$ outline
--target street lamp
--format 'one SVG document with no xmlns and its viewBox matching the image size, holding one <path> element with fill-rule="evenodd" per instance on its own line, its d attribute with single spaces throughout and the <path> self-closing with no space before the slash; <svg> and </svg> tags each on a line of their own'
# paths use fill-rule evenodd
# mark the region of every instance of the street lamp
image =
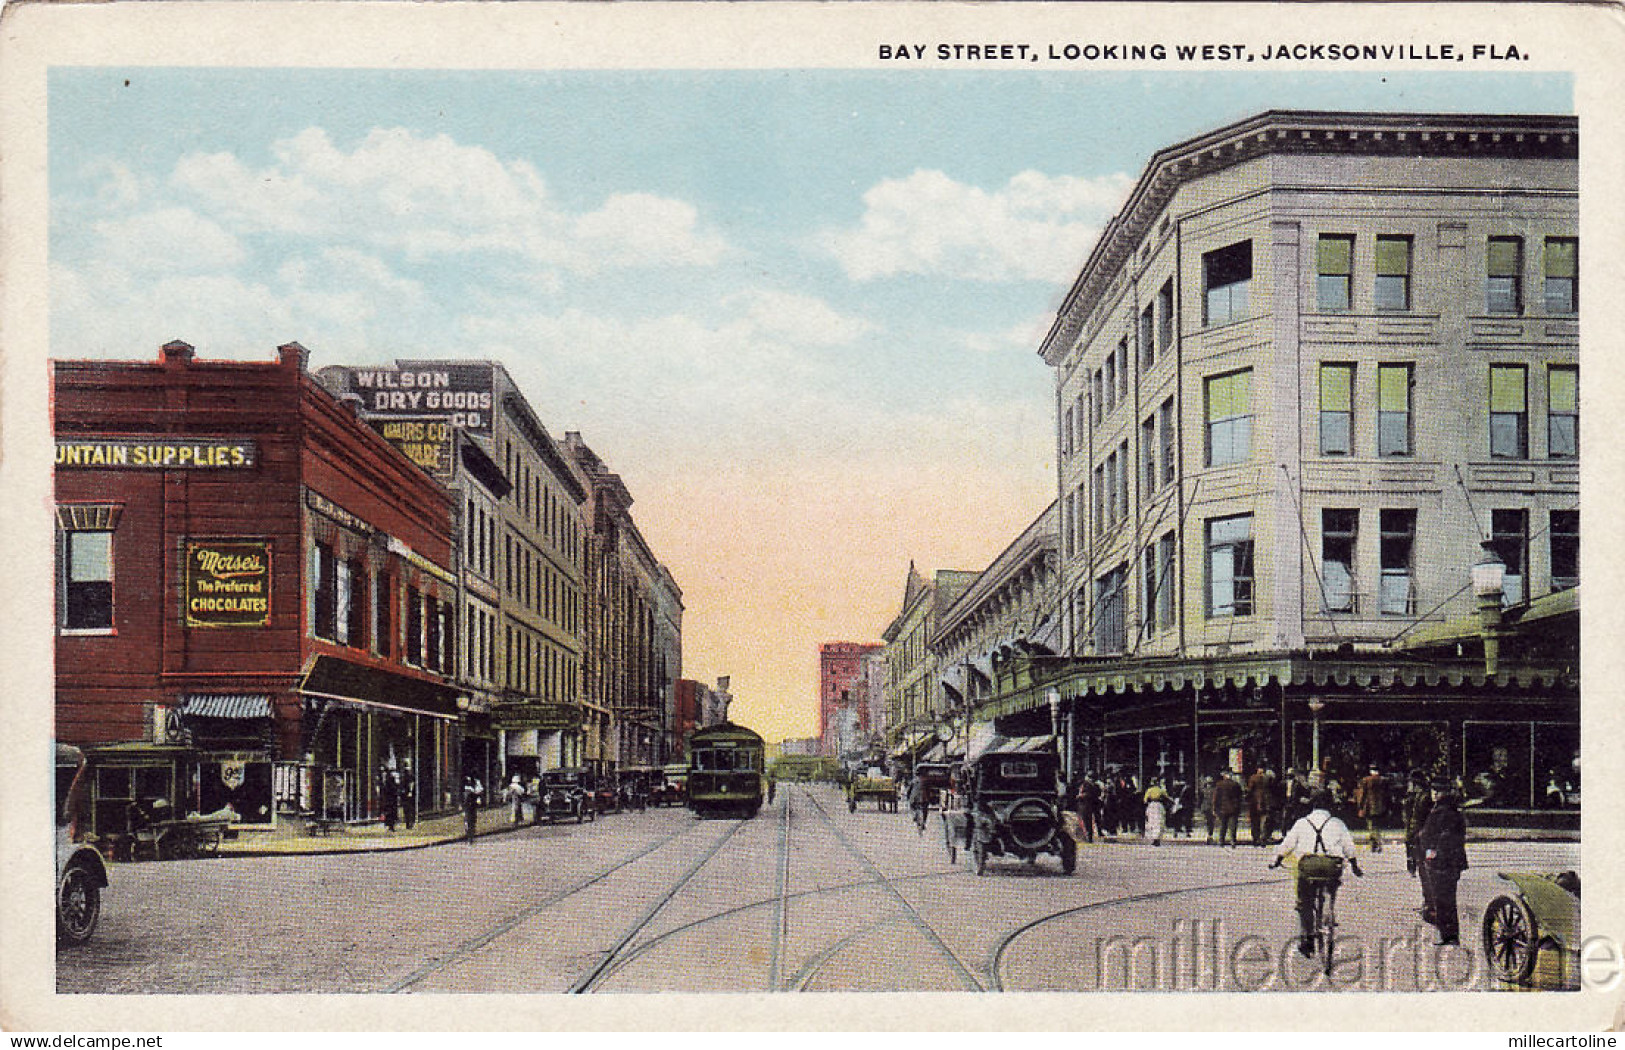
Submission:
<svg viewBox="0 0 1625 1050">
<path fill-rule="evenodd" d="M 1312 783 L 1317 787 L 1321 786 L 1320 741 L 1320 716 L 1326 705 L 1324 701 L 1317 697 L 1309 700 L 1307 705 L 1312 715 L 1312 747 L 1311 751 L 1312 777 Z"/>
<path fill-rule="evenodd" d="M 1471 568 L 1471 582 L 1483 639 L 1485 671 L 1488 677 L 1497 674 L 1506 565 L 1494 550 L 1491 541 L 1483 541 L 1483 555 Z"/>
<path fill-rule="evenodd" d="M 1051 715 L 1052 729 L 1052 735 L 1059 742 L 1059 720 L 1060 696 L 1058 690 L 1051 689 L 1046 692 L 1046 697 Z"/>
</svg>

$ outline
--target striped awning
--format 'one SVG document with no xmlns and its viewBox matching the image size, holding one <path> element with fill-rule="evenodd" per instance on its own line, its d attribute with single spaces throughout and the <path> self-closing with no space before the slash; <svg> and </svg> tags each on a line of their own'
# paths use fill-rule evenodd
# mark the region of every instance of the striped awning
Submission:
<svg viewBox="0 0 1625 1050">
<path fill-rule="evenodd" d="M 228 719 L 267 719 L 273 717 L 269 696 L 261 694 L 195 694 L 185 697 L 181 707 L 182 714 L 187 716 Z"/>
</svg>

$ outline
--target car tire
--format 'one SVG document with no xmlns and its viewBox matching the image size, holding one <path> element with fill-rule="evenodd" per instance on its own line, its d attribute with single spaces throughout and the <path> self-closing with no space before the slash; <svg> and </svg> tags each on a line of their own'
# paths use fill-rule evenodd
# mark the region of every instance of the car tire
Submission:
<svg viewBox="0 0 1625 1050">
<path fill-rule="evenodd" d="M 68 943 L 83 943 L 91 937 L 99 919 L 100 909 L 100 888 L 92 872 L 80 863 L 69 867 L 58 884 L 56 900 L 57 930 L 58 940 Z"/>
</svg>

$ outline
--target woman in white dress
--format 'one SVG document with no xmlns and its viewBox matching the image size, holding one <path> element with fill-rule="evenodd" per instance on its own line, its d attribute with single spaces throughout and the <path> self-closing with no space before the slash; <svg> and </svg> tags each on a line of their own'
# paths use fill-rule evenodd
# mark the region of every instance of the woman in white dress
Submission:
<svg viewBox="0 0 1625 1050">
<path fill-rule="evenodd" d="M 1144 794 L 1145 810 L 1144 836 L 1154 846 L 1159 845 L 1164 832 L 1166 821 L 1168 797 L 1160 781 L 1154 781 Z"/>
</svg>

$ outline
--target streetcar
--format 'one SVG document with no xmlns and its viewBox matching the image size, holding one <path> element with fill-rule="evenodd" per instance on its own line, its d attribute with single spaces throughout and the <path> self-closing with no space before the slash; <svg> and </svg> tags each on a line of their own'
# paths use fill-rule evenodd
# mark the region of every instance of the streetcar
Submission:
<svg viewBox="0 0 1625 1050">
<path fill-rule="evenodd" d="M 722 815 L 753 817 L 763 804 L 765 786 L 763 738 L 754 731 L 730 722 L 724 722 L 695 731 L 689 742 L 689 764 L 686 793 L 688 807 L 699 816 Z"/>
</svg>

